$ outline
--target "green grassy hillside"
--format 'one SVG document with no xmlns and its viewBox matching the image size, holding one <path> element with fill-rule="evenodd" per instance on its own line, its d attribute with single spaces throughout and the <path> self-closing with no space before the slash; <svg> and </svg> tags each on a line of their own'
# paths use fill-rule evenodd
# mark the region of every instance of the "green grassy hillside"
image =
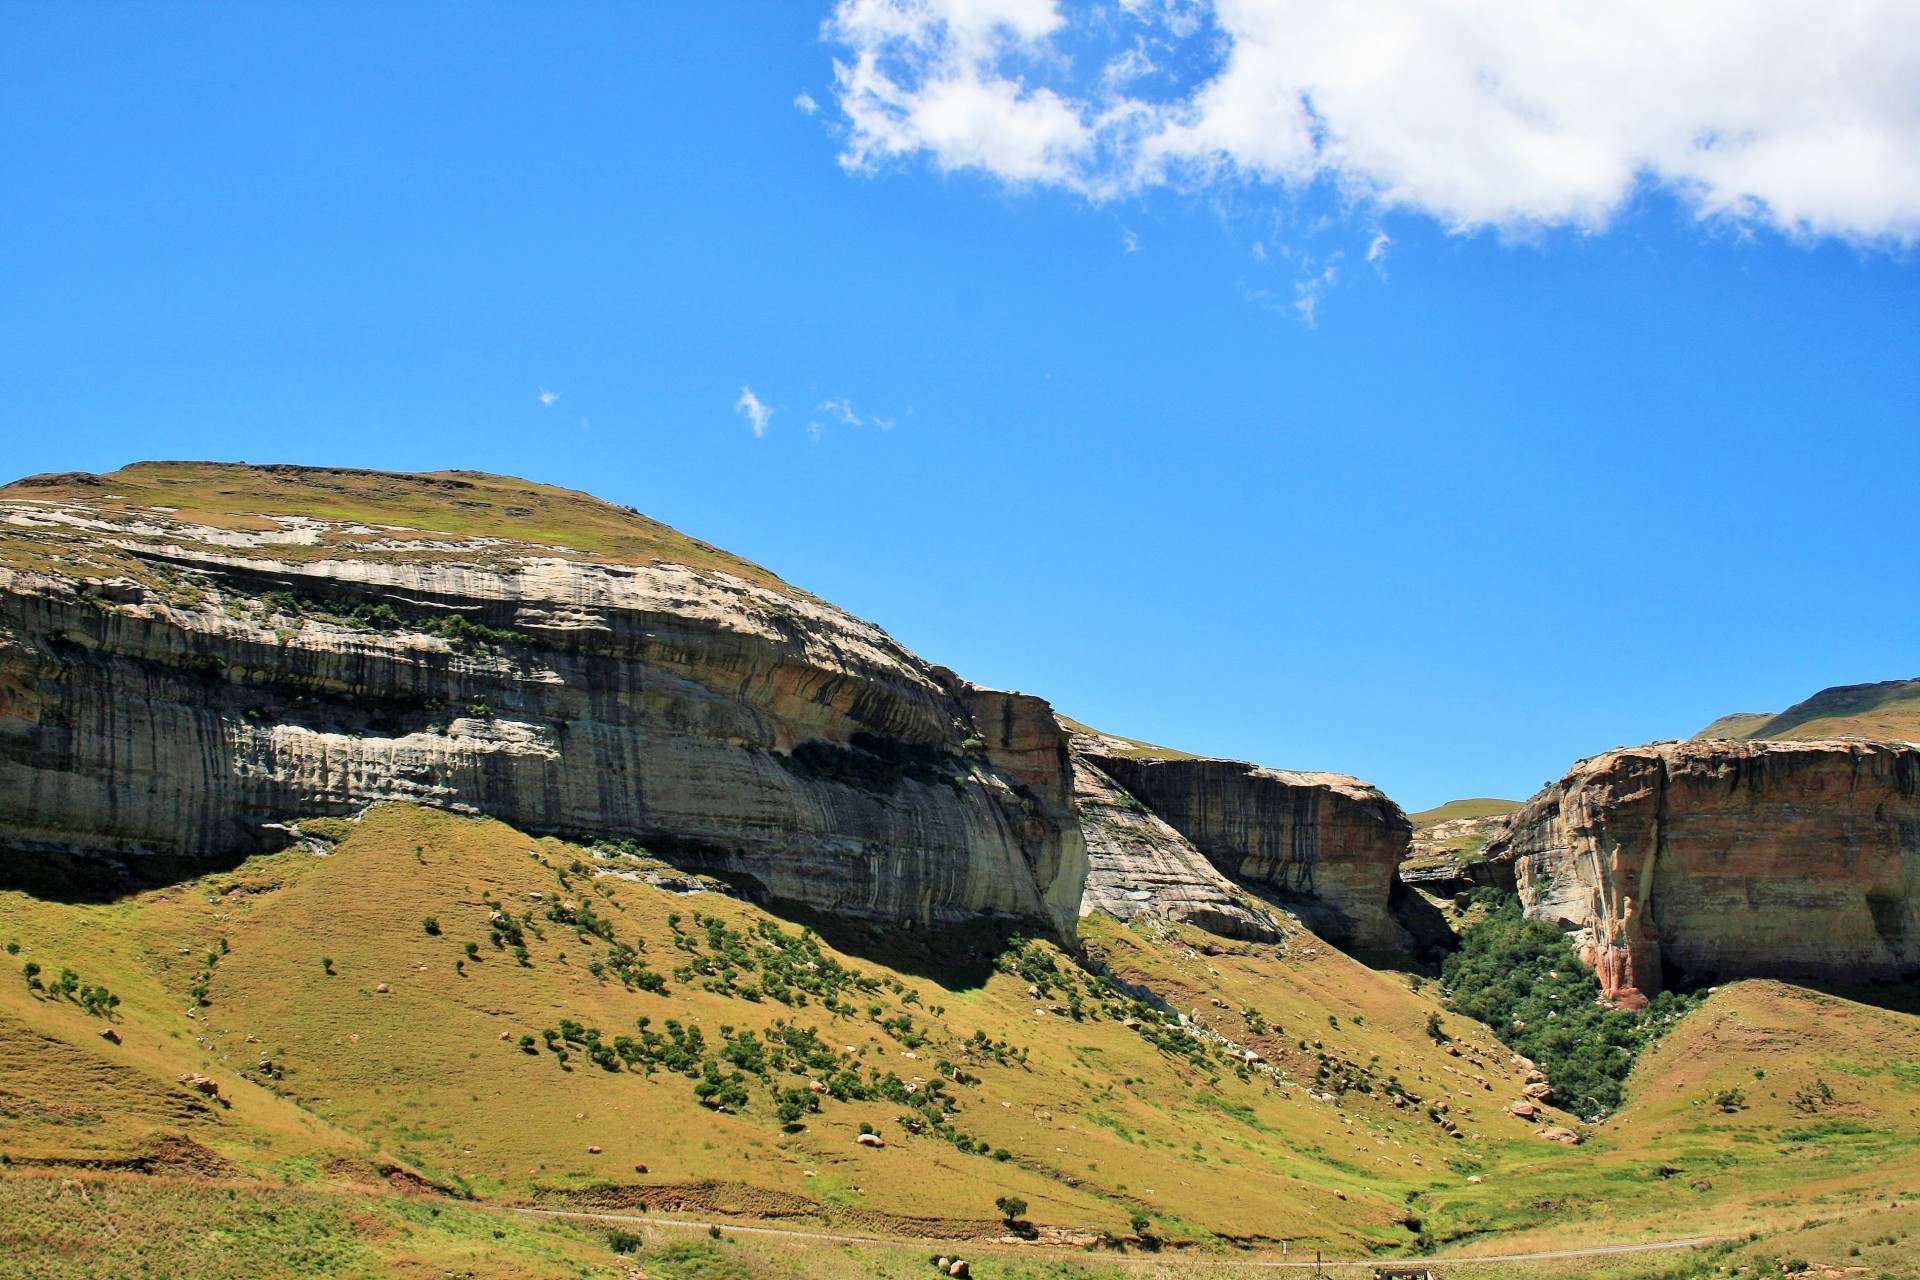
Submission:
<svg viewBox="0 0 1920 1280">
<path fill-rule="evenodd" d="M 1876 739 L 1920 740 L 1920 680 L 1898 680 L 1879 683 L 1830 687 L 1780 713 L 1738 713 L 1720 718 L 1693 736 L 1697 739 L 1730 738 L 1747 740 L 1806 739 L 1849 736 Z"/>
<path fill-rule="evenodd" d="M 1493 798 L 1470 798 L 1451 801 L 1437 807 L 1408 815 L 1415 828 L 1429 827 L 1439 823 L 1457 819 L 1502 817 L 1519 808 L 1522 802 Z"/>
<path fill-rule="evenodd" d="M 36 1275 L 100 1274 L 92 1240 L 111 1238 L 131 1275 L 627 1275 L 601 1220 L 517 1217 L 516 1205 L 896 1239 L 898 1248 L 633 1225 L 648 1276 L 925 1275 L 929 1253 L 966 1250 L 980 1276 L 1134 1274 L 1132 1258 L 1255 1260 L 1314 1249 L 1341 1259 L 1635 1240 L 1739 1225 L 1773 1238 L 1807 1219 L 1869 1214 L 1919 1181 L 1920 1024 L 1913 1015 L 1764 982 L 1723 987 L 1636 1068 L 1624 1111 L 1566 1147 L 1505 1113 L 1523 1073 L 1486 1029 L 1442 1008 L 1437 984 L 1370 970 L 1300 931 L 1276 946 L 1086 919 L 1087 968 L 1044 943 L 886 936 L 845 950 L 739 899 L 708 891 L 640 853 L 536 840 L 497 823 L 397 805 L 309 828 L 328 843 L 256 858 L 230 871 L 102 905 L 0 893 L 0 942 L 13 943 L 0 1001 L 0 1255 L 68 1259 Z M 976 962 L 933 972 L 925 957 L 959 948 Z M 1001 1220 L 999 1197 L 1027 1202 L 1018 1231 Z M 1745 1111 L 1721 1112 L 1713 1096 L 1743 1086 Z M 190 1072 L 211 1078 L 219 1099 L 179 1082 Z M 286 1230 L 245 1235 L 267 1213 Z"/>
</svg>

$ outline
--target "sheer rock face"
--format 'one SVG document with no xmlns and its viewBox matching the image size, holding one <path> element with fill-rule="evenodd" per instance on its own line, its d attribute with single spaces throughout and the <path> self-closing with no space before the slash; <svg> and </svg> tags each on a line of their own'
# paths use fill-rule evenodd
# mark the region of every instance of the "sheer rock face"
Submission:
<svg viewBox="0 0 1920 1280">
<path fill-rule="evenodd" d="M 1636 1005 L 1668 982 L 1755 976 L 1858 982 L 1920 973 L 1920 746 L 1851 740 L 1760 742 L 1716 740 L 1664 743 L 1610 752 L 1585 761 L 1527 803 L 1486 851 L 1513 883 L 1529 916 L 1566 922 L 1612 998 Z"/>
<path fill-rule="evenodd" d="M 1266 769 L 1242 762 L 1213 759 L 1137 758 L 1092 750 L 1083 759 L 1120 785 L 1228 878 L 1285 901 L 1316 932 L 1343 947 L 1406 950 L 1412 941 L 1388 910 L 1396 869 L 1408 850 L 1412 826 L 1401 809 L 1376 788 L 1345 775 Z"/>
<path fill-rule="evenodd" d="M 1090 866 L 1080 914 L 1100 911 L 1122 921 L 1154 920 L 1191 925 L 1225 937 L 1255 941 L 1278 941 L 1283 930 L 1206 860 L 1192 844 L 1114 781 L 1078 748 L 1085 738 L 1076 738 L 1073 763 L 1077 803 Z"/>
<path fill-rule="evenodd" d="M 522 829 L 581 838 L 630 838 L 699 869 L 755 882 L 768 896 L 871 921 L 947 923 L 988 911 L 1027 917 L 1060 936 L 1072 933 L 1087 861 L 1074 813 L 1067 737 L 1041 699 L 979 688 L 918 660 L 875 627 L 820 602 L 721 571 L 666 562 L 613 563 L 489 539 L 409 540 L 398 553 L 363 536 L 308 538 L 318 521 L 292 521 L 309 549 L 294 557 L 267 538 L 175 521 L 159 507 L 128 515 L 60 498 L 0 502 L 0 548 L 17 568 L 0 567 L 0 840 L 22 857 L 41 849 L 137 863 L 142 856 L 229 857 L 286 839 L 279 823 L 397 800 L 495 816 Z M 107 579 L 57 568 L 91 541 L 138 570 Z M 378 605 L 389 610 L 370 625 L 346 619 Z"/>
</svg>

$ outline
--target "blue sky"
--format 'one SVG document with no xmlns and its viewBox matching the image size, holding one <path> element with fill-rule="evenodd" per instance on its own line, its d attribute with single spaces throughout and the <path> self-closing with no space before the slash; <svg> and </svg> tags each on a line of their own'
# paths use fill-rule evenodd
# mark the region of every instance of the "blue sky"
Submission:
<svg viewBox="0 0 1920 1280">
<path fill-rule="evenodd" d="M 1088 131 L 1033 145 L 1019 118 L 940 116 L 924 90 L 948 72 L 857 27 L 866 6 L 760 5 L 0 5 L 0 437 L 12 475 L 181 457 L 494 471 L 590 490 L 755 559 L 978 681 L 1040 692 L 1070 715 L 1131 736 L 1288 767 L 1352 771 L 1416 809 L 1459 795 L 1526 795 L 1585 753 L 1693 731 L 1724 711 L 1777 709 L 1827 684 L 1919 676 L 1914 513 L 1920 478 L 1920 299 L 1905 117 L 1887 127 L 1878 185 L 1798 181 L 1793 164 L 1706 170 L 1647 141 L 1576 174 L 1523 182 L 1501 154 L 1448 168 L 1377 145 L 1366 87 L 1329 87 L 1317 149 L 1272 161 L 1233 137 L 1168 161 L 1164 123 L 1094 135 L 1122 116 L 1064 53 L 1092 9 L 1018 0 L 966 72 L 988 89 L 1017 73 L 1020 105 L 1053 94 Z M 1230 79 L 1220 51 L 1255 47 L 1192 3 L 1167 3 L 1159 46 L 1108 21 L 1107 46 L 1164 50 L 1158 104 Z M 849 72 L 867 52 L 904 93 L 878 118 Z M 1803 111 L 1775 106 L 1747 134 L 1782 138 L 1823 109 L 1812 85 Z M 758 436 L 738 407 L 744 387 L 773 411 Z"/>
</svg>

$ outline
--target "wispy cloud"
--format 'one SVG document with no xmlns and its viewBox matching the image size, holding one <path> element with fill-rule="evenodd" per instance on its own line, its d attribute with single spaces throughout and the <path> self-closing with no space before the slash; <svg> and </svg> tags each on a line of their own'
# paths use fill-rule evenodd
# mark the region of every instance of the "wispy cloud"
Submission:
<svg viewBox="0 0 1920 1280">
<path fill-rule="evenodd" d="M 561 393 L 542 387 L 538 396 L 538 400 L 543 406 L 550 407 L 561 397 Z"/>
<path fill-rule="evenodd" d="M 1129 254 L 1138 252 L 1141 247 L 1140 241 L 1136 233 L 1128 229 L 1122 228 L 1122 241 L 1123 251 Z"/>
<path fill-rule="evenodd" d="M 1320 302 L 1326 293 L 1333 288 L 1338 279 L 1338 254 L 1335 260 L 1328 262 L 1325 267 L 1296 281 L 1292 309 L 1309 328 L 1317 327 L 1317 313 Z"/>
<path fill-rule="evenodd" d="M 749 386 L 743 385 L 739 398 L 733 407 L 746 418 L 756 438 L 764 437 L 774 410 L 759 399 Z"/>
<path fill-rule="evenodd" d="M 1117 4 L 1066 4 L 1059 0 L 838 0 L 824 33 L 837 47 L 834 97 L 846 128 L 842 164 L 857 172 L 916 155 L 944 170 L 975 169 L 1012 186 L 1059 186 L 1100 202 L 1150 189 L 1265 188 L 1283 203 L 1316 186 L 1334 191 L 1359 220 L 1384 207 L 1423 213 L 1452 230 L 1604 229 L 1621 208 L 1649 186 L 1670 190 L 1701 219 L 1886 247 L 1920 241 L 1920 20 L 1911 0 L 1617 0 L 1600 5 L 1564 0 L 1118 0 Z"/>
<path fill-rule="evenodd" d="M 811 116 L 819 110 L 819 103 L 808 93 L 803 91 L 797 95 L 793 101 L 793 105 L 806 114 Z"/>
<path fill-rule="evenodd" d="M 831 413 L 838 417 L 844 424 L 857 426 L 862 424 L 862 420 L 853 410 L 849 399 L 827 400 L 819 406 L 819 411 Z"/>
</svg>

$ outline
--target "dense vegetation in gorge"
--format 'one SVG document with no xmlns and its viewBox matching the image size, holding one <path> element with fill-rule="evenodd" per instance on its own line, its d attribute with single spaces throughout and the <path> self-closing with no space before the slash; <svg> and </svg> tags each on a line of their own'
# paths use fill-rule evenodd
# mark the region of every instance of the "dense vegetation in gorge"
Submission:
<svg viewBox="0 0 1920 1280">
<path fill-rule="evenodd" d="M 1693 998 L 1664 991 L 1643 1011 L 1635 1012 L 1602 1004 L 1600 983 L 1581 961 L 1567 935 L 1551 922 L 1524 919 L 1518 898 L 1487 887 L 1476 892 L 1482 903 L 1494 907 L 1489 917 L 1463 935 L 1460 949 L 1445 960 L 1443 970 L 1449 1008 L 1487 1024 L 1507 1045 L 1537 1062 L 1553 1082 L 1555 1103 L 1591 1121 L 1619 1109 L 1624 1099 L 1623 1085 L 1638 1052 L 1654 1041 L 1693 1005 Z"/>
</svg>

